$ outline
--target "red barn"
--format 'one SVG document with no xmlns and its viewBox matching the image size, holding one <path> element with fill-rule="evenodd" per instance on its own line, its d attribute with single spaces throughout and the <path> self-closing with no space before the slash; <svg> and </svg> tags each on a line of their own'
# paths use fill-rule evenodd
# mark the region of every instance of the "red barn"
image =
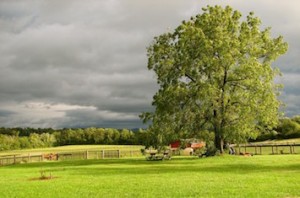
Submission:
<svg viewBox="0 0 300 198">
<path fill-rule="evenodd" d="M 175 149 L 179 149 L 180 147 L 180 140 L 177 140 L 177 141 L 170 143 L 170 146 L 171 150 Z"/>
</svg>

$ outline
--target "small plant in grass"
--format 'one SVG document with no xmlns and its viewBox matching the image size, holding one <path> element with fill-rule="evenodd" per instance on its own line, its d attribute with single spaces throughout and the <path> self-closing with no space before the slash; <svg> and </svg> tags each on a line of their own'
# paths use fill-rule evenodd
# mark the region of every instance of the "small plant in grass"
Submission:
<svg viewBox="0 0 300 198">
<path fill-rule="evenodd" d="M 53 177 L 51 172 L 50 171 L 49 176 L 46 175 L 46 171 L 42 169 L 43 170 L 40 170 L 41 177 L 40 175 L 39 179 L 42 180 L 52 179 Z"/>
</svg>

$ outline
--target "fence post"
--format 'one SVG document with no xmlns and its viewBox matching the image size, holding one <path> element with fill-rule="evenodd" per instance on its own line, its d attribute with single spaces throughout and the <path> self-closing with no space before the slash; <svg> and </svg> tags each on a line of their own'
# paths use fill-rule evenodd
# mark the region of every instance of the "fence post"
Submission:
<svg viewBox="0 0 300 198">
<path fill-rule="evenodd" d="M 260 146 L 260 155 L 262 155 L 262 146 Z"/>
<path fill-rule="evenodd" d="M 16 155 L 14 155 L 14 164 L 16 164 Z"/>
<path fill-rule="evenodd" d="M 105 157 L 105 154 L 103 149 L 102 151 L 102 159 L 106 158 Z"/>
<path fill-rule="evenodd" d="M 293 152 L 291 144 L 289 147 L 290 147 L 290 154 L 294 153 Z"/>
<path fill-rule="evenodd" d="M 88 150 L 86 150 L 86 159 L 88 159 Z"/>
<path fill-rule="evenodd" d="M 132 151 L 131 149 L 130 151 L 130 157 L 132 157 L 133 156 Z"/>
<path fill-rule="evenodd" d="M 271 146 L 272 148 L 272 154 L 274 154 L 274 152 L 273 145 Z"/>
<path fill-rule="evenodd" d="M 257 146 L 255 144 L 255 155 L 257 155 Z"/>
<path fill-rule="evenodd" d="M 293 148 L 293 152 L 295 155 L 295 144 L 294 142 Z"/>
<path fill-rule="evenodd" d="M 28 153 L 28 163 L 32 162 L 30 161 L 31 159 L 30 153 Z"/>
<path fill-rule="evenodd" d="M 118 150 L 118 158 L 120 158 L 120 150 Z"/>
</svg>

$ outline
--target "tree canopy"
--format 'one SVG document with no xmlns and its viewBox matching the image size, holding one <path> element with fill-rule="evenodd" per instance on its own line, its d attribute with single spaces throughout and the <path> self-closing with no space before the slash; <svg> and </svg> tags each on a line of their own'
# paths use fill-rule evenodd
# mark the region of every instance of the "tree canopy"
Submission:
<svg viewBox="0 0 300 198">
<path fill-rule="evenodd" d="M 156 140 L 156 145 L 165 144 L 174 139 L 200 135 L 204 131 L 209 131 L 215 134 L 215 145 L 222 153 L 224 141 L 231 142 L 242 142 L 250 138 L 255 138 L 262 129 L 271 129 L 277 125 L 280 103 L 278 97 L 281 85 L 275 84 L 273 79 L 280 73 L 279 68 L 275 68 L 270 64 L 287 51 L 287 43 L 283 41 L 283 37 L 271 38 L 270 28 L 260 30 L 261 20 L 251 12 L 243 22 L 241 13 L 228 6 L 224 8 L 220 6 L 208 6 L 203 9 L 203 13 L 196 16 L 187 21 L 183 21 L 175 30 L 157 36 L 148 48 L 148 69 L 156 72 L 159 89 L 153 98 L 154 112 L 147 112 L 140 115 L 145 122 L 151 121 L 150 129 Z"/>
</svg>

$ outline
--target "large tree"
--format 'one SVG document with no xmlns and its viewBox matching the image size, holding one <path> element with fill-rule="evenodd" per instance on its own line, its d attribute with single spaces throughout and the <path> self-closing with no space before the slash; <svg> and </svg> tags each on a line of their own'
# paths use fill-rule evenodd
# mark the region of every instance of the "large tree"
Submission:
<svg viewBox="0 0 300 198">
<path fill-rule="evenodd" d="M 151 121 L 150 130 L 155 136 L 157 145 L 168 143 L 171 139 L 183 137 L 192 137 L 196 134 L 209 130 L 215 134 L 215 145 L 222 153 L 224 141 L 237 142 L 243 141 L 250 137 L 254 138 L 262 128 L 272 129 L 278 122 L 278 111 L 280 103 L 277 98 L 280 86 L 274 83 L 274 77 L 281 73 L 270 64 L 279 56 L 287 51 L 287 46 L 282 37 L 271 38 L 270 28 L 260 30 L 261 21 L 251 12 L 244 21 L 241 21 L 241 13 L 229 7 L 224 8 L 220 6 L 208 7 L 203 9 L 203 13 L 193 17 L 188 21 L 183 21 L 174 31 L 168 32 L 154 38 L 153 42 L 148 48 L 148 69 L 156 72 L 159 89 L 153 98 L 154 112 L 143 113 L 141 117 L 145 121 Z"/>
</svg>

